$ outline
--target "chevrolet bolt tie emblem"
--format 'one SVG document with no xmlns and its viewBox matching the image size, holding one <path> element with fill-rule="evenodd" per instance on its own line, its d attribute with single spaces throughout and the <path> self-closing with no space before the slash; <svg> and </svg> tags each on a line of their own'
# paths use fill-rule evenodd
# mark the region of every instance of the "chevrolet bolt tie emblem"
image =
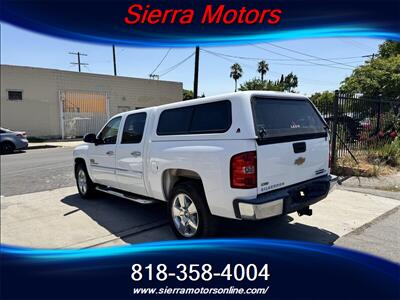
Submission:
<svg viewBox="0 0 400 300">
<path fill-rule="evenodd" d="M 294 161 L 294 165 L 295 164 L 299 166 L 302 165 L 305 161 L 306 159 L 303 157 L 299 157 Z"/>
</svg>

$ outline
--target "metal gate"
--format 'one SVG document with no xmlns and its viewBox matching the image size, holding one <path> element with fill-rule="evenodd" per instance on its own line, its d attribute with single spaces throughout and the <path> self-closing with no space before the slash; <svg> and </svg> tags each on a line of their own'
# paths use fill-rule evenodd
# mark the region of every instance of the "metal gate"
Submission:
<svg viewBox="0 0 400 300">
<path fill-rule="evenodd" d="M 331 134 L 331 152 L 332 166 L 335 166 L 336 160 L 343 157 L 350 155 L 356 160 L 356 157 L 362 155 L 370 150 L 391 142 L 398 134 L 398 129 L 400 125 L 400 99 L 392 99 L 380 97 L 370 98 L 361 96 L 342 93 L 336 91 L 334 99 L 325 99 L 325 101 L 314 103 L 320 111 L 330 128 Z"/>
<path fill-rule="evenodd" d="M 106 93 L 86 91 L 74 91 L 69 90 L 65 91 L 59 91 L 62 138 L 72 138 L 81 137 L 88 133 L 97 133 L 105 123 L 109 117 L 109 112 L 107 95 Z"/>
</svg>

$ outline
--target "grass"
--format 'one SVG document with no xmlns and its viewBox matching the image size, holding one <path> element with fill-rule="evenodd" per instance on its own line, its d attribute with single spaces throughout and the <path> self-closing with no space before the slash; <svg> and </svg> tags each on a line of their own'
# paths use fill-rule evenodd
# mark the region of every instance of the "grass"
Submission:
<svg viewBox="0 0 400 300">
<path fill-rule="evenodd" d="M 372 148 L 364 150 L 359 150 L 352 152 L 358 161 L 358 165 L 349 154 L 338 159 L 333 173 L 339 175 L 349 176 L 374 177 L 393 174 L 400 171 L 400 140 L 398 136 L 395 140 L 390 143 L 382 145 L 376 148 Z"/>
</svg>

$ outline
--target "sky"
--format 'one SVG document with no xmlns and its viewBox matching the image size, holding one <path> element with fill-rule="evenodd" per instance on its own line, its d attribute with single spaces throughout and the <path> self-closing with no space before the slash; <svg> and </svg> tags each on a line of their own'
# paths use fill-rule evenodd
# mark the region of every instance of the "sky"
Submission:
<svg viewBox="0 0 400 300">
<path fill-rule="evenodd" d="M 337 89 L 346 76 L 350 76 L 352 69 L 366 61 L 362 56 L 377 53 L 378 47 L 384 40 L 360 38 L 323 38 L 318 39 L 304 39 L 236 46 L 218 47 L 202 47 L 200 54 L 199 93 L 208 96 L 234 91 L 234 81 L 229 77 L 231 65 L 236 62 L 242 66 L 243 74 L 238 83 L 260 76 L 257 72 L 257 62 L 262 59 L 268 61 L 269 69 L 265 79 L 277 80 L 283 74 L 293 73 L 298 76 L 299 85 L 296 90 L 301 94 L 310 95 L 318 91 L 331 90 Z M 70 71 L 77 71 L 77 66 L 70 63 L 76 61 L 76 56 L 68 53 L 78 51 L 88 55 L 82 57 L 81 61 L 89 65 L 82 67 L 82 72 L 106 74 L 113 75 L 112 49 L 111 45 L 102 45 L 78 42 L 48 36 L 32 32 L 12 26 L 8 24 L 1 23 L 1 64 L 39 67 L 65 70 Z M 117 71 L 118 75 L 131 77 L 148 78 L 161 61 L 163 61 L 153 74 L 160 74 L 160 80 L 177 81 L 182 82 L 185 89 L 193 89 L 194 56 L 189 57 L 194 52 L 194 48 L 141 48 L 116 45 Z M 182 64 L 179 63 L 189 56 Z"/>
</svg>

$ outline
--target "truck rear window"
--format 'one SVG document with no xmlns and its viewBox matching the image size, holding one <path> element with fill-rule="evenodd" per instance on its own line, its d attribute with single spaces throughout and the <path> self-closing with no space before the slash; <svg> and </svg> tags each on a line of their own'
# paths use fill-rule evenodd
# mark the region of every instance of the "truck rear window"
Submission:
<svg viewBox="0 0 400 300">
<path fill-rule="evenodd" d="M 157 129 L 157 135 L 170 135 L 193 134 L 218 133 L 226 132 L 231 127 L 231 104 L 229 100 L 201 104 L 166 110 L 161 113 Z"/>
<path fill-rule="evenodd" d="M 252 101 L 254 122 L 257 136 L 262 139 L 302 135 L 315 134 L 326 134 L 325 125 L 313 106 L 307 100 L 265 98 L 255 97 Z"/>
</svg>

